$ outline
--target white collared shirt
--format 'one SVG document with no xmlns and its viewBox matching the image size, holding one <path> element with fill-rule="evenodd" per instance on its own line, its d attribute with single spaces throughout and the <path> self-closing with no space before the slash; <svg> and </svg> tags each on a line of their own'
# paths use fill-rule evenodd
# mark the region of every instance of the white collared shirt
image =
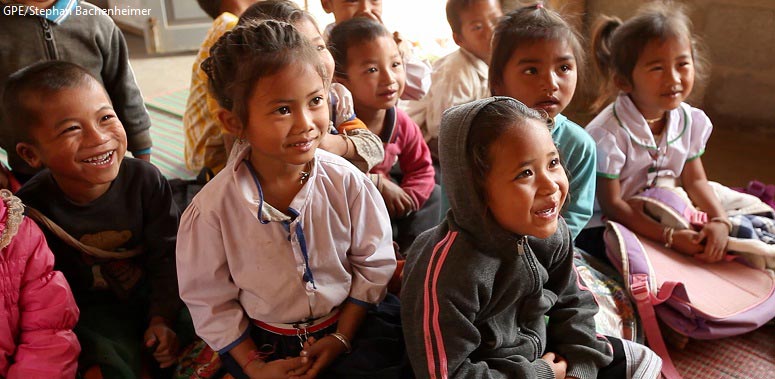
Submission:
<svg viewBox="0 0 775 379">
<path fill-rule="evenodd" d="M 324 316 L 348 299 L 357 303 L 377 304 L 385 297 L 387 284 L 396 267 L 389 217 L 381 196 L 370 180 L 347 161 L 320 149 L 316 151 L 309 178 L 291 203 L 287 213 L 298 215 L 292 218 L 263 202 L 245 159 L 251 150 L 247 147 L 201 190 L 183 214 L 179 228 L 177 248 L 177 266 L 181 299 L 188 305 L 198 335 L 216 351 L 227 351 L 244 337 L 249 318 L 267 322 L 287 323 Z M 257 217 L 261 205 L 261 220 Z"/>
<path fill-rule="evenodd" d="M 657 143 L 645 119 L 627 95 L 623 93 L 617 97 L 615 102 L 604 109 L 586 128 L 596 142 L 597 150 L 597 176 L 620 180 L 622 198 L 626 200 L 640 192 L 654 181 L 654 177 L 679 180 L 685 163 L 702 155 L 712 130 L 712 125 L 706 114 L 701 110 L 684 103 L 669 112 L 662 138 Z"/>
<path fill-rule="evenodd" d="M 488 65 L 483 61 L 464 49 L 460 48 L 434 62 L 431 77 L 431 85 L 426 96 L 417 101 L 408 101 L 401 106 L 407 113 L 420 127 L 426 141 L 438 137 L 443 112 L 453 106 L 488 97 L 491 96 L 488 81 Z"/>
</svg>

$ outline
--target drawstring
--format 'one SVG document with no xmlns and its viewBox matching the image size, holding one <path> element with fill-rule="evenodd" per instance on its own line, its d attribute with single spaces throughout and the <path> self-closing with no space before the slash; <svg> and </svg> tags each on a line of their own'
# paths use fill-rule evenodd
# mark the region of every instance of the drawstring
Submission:
<svg viewBox="0 0 775 379">
<path fill-rule="evenodd" d="M 243 162 L 245 163 L 253 179 L 258 191 L 259 195 L 259 202 L 257 214 L 258 219 L 261 224 L 267 224 L 271 221 L 262 219 L 261 215 L 261 211 L 263 207 L 263 203 L 264 201 L 262 189 L 256 172 L 249 160 L 245 159 Z"/>
</svg>

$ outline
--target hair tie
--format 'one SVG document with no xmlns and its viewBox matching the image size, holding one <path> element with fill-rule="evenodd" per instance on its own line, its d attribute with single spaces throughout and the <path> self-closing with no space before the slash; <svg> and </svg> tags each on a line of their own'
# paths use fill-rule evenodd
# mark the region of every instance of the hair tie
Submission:
<svg viewBox="0 0 775 379">
<path fill-rule="evenodd" d="M 543 3 L 540 2 L 536 4 L 536 9 L 540 9 L 544 8 L 544 7 Z"/>
</svg>

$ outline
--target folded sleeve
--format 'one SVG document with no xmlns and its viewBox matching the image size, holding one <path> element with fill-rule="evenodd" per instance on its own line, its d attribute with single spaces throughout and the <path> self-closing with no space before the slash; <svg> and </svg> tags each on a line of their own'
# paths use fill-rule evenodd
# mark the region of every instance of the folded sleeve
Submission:
<svg viewBox="0 0 775 379">
<path fill-rule="evenodd" d="M 597 176 L 613 179 L 618 179 L 625 164 L 627 157 L 625 153 L 621 148 L 618 141 L 617 136 L 602 128 L 587 129 L 590 134 L 595 141 L 596 149 L 596 166 Z"/>
<path fill-rule="evenodd" d="M 359 192 L 349 205 L 351 221 L 353 228 L 351 235 L 352 240 L 348 257 L 349 262 L 352 267 L 352 283 L 349 297 L 359 302 L 374 304 L 380 303 L 387 293 L 387 285 L 396 268 L 396 260 L 392 242 L 392 233 L 389 215 L 379 192 L 366 176 L 361 176 L 363 183 Z"/>
<path fill-rule="evenodd" d="M 707 115 L 701 110 L 694 108 L 692 108 L 690 112 L 691 122 L 691 137 L 689 143 L 689 148 L 687 161 L 697 158 L 703 155 L 705 151 L 707 143 L 710 137 L 713 128 L 712 123 Z"/>
<path fill-rule="evenodd" d="M 239 289 L 232 280 L 227 260 L 221 231 L 215 218 L 201 213 L 196 203 L 192 203 L 183 214 L 180 224 L 176 252 L 180 296 L 189 309 L 197 333 L 211 348 L 222 353 L 227 351 L 243 339 L 248 328 L 248 321 L 239 301 Z"/>
</svg>

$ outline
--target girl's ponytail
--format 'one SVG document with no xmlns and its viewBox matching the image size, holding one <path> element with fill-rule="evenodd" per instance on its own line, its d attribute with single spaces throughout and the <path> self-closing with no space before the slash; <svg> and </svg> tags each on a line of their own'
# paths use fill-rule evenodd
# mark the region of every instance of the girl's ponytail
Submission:
<svg viewBox="0 0 775 379">
<path fill-rule="evenodd" d="M 616 17 L 602 16 L 595 24 L 593 28 L 591 45 L 593 53 L 592 55 L 593 63 L 599 75 L 598 84 L 599 82 L 598 94 L 591 106 L 592 112 L 597 112 L 614 99 L 616 91 L 613 79 L 616 72 L 612 59 L 613 53 L 611 48 L 611 44 L 613 33 L 623 24 L 622 20 Z"/>
</svg>

